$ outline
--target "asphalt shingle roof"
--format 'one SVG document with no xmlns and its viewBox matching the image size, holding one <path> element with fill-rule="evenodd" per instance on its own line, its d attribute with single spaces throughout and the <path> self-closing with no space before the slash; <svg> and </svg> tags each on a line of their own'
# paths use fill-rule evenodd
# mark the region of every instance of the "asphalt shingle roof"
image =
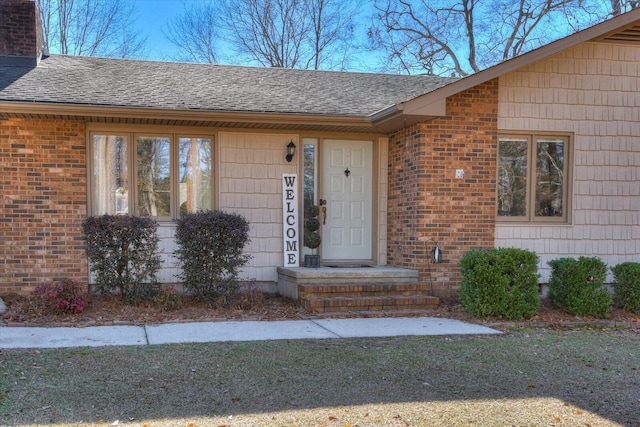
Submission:
<svg viewBox="0 0 640 427">
<path fill-rule="evenodd" d="M 0 66 L 0 101 L 39 102 L 57 104 L 210 111 L 286 113 L 352 116 L 367 116 L 397 103 L 409 100 L 455 81 L 455 79 L 422 75 L 399 75 L 246 67 L 237 66 L 146 61 L 52 55 L 33 68 Z"/>
</svg>

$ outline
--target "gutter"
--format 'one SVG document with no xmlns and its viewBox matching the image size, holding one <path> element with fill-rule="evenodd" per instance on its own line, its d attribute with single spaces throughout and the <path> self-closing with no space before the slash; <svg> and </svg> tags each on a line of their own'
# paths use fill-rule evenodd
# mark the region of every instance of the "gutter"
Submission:
<svg viewBox="0 0 640 427">
<path fill-rule="evenodd" d="M 375 131 L 375 127 L 369 117 L 361 116 L 328 115 L 316 114 L 259 112 L 253 111 L 244 112 L 230 111 L 159 109 L 112 106 L 93 106 L 73 104 L 55 104 L 51 103 L 0 101 L 0 116 L 23 116 L 49 118 L 54 117 L 64 117 L 87 121 L 106 117 L 110 118 L 125 119 L 129 122 L 133 119 L 156 121 L 202 121 L 265 124 L 359 127 L 371 131 Z"/>
</svg>

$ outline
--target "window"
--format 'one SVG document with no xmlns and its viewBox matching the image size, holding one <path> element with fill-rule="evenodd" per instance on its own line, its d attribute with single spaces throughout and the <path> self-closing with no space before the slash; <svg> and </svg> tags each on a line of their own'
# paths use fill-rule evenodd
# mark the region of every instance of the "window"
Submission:
<svg viewBox="0 0 640 427">
<path fill-rule="evenodd" d="M 307 217 L 307 210 L 310 205 L 317 204 L 317 187 L 318 165 L 318 140 L 315 138 L 302 138 L 303 148 L 303 179 L 304 177 L 303 188 L 304 195 L 303 204 L 303 211 L 304 215 L 303 224 Z M 303 245 L 302 250 L 302 254 L 314 254 L 313 250 Z"/>
<path fill-rule="evenodd" d="M 212 186 L 213 174 L 212 137 L 206 137 L 169 134 L 160 135 L 123 133 L 107 134 L 94 133 L 90 137 L 91 160 L 91 214 L 128 214 L 155 217 L 161 219 L 172 219 L 183 213 L 213 208 Z"/>
<path fill-rule="evenodd" d="M 546 135 L 509 135 L 499 137 L 498 172 L 498 189 L 497 212 L 498 220 L 509 221 L 548 222 L 568 222 L 569 205 L 569 166 L 570 140 L 568 136 Z"/>
</svg>

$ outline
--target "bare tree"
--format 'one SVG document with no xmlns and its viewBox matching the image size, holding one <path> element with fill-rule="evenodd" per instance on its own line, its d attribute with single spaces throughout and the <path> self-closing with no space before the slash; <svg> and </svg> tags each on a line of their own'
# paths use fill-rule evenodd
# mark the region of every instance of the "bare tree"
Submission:
<svg viewBox="0 0 640 427">
<path fill-rule="evenodd" d="M 36 0 L 40 13 L 43 25 L 45 43 L 51 51 L 63 54 L 90 56 L 121 57 L 135 57 L 142 53 L 146 40 L 139 32 L 132 29 L 135 9 L 134 3 L 126 0 Z"/>
<path fill-rule="evenodd" d="M 302 0 L 228 0 L 223 19 L 233 45 L 238 52 L 247 56 L 264 66 L 291 68 L 299 67 L 302 56 L 306 55 L 304 41 L 311 28 L 309 20 L 305 16 L 305 10 L 302 6 Z"/>
<path fill-rule="evenodd" d="M 219 52 L 225 44 L 235 51 L 234 63 L 243 59 L 248 63 L 256 63 L 264 66 L 294 68 L 344 68 L 349 51 L 354 48 L 353 37 L 355 16 L 357 12 L 357 2 L 352 0 L 227 0 L 195 4 L 189 8 L 185 7 L 181 15 L 169 24 L 165 35 L 180 51 L 181 59 L 214 63 L 221 60 Z"/>
<path fill-rule="evenodd" d="M 640 0 L 610 0 L 611 4 L 611 15 L 616 16 L 629 11 L 633 9 L 640 8 Z"/>
<path fill-rule="evenodd" d="M 163 33 L 170 42 L 177 47 L 178 54 L 174 59 L 183 60 L 189 62 L 199 62 L 214 63 L 218 62 L 217 54 L 220 37 L 218 33 L 218 19 L 220 11 L 218 2 L 194 2 L 190 8 L 185 7 L 182 13 L 169 23 L 167 28 Z"/>
<path fill-rule="evenodd" d="M 576 30 L 593 24 L 597 19 L 582 0 L 458 0 L 454 2 L 443 0 L 379 0 L 375 4 L 376 14 L 373 25 L 369 31 L 369 37 L 373 46 L 386 52 L 395 70 L 406 72 L 425 72 L 433 74 L 464 76 L 515 56 Z"/>
<path fill-rule="evenodd" d="M 329 69 L 337 66 L 342 69 L 348 66 L 348 54 L 356 49 L 353 36 L 355 31 L 354 19 L 357 14 L 357 3 L 341 0 L 314 0 L 305 2 L 307 11 L 306 15 L 310 22 L 311 30 L 308 34 L 308 41 L 311 48 L 311 56 L 308 60 L 305 68 L 320 69 L 322 65 L 327 65 Z"/>
</svg>

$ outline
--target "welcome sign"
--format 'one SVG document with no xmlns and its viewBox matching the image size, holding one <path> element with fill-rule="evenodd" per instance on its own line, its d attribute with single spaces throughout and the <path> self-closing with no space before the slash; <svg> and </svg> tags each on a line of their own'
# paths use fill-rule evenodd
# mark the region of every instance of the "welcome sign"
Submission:
<svg viewBox="0 0 640 427">
<path fill-rule="evenodd" d="M 297 174 L 283 174 L 283 178 L 282 182 L 283 188 L 283 233 L 284 267 L 299 267 L 299 252 L 298 248 L 299 243 L 298 232 L 298 195 Z"/>
</svg>

